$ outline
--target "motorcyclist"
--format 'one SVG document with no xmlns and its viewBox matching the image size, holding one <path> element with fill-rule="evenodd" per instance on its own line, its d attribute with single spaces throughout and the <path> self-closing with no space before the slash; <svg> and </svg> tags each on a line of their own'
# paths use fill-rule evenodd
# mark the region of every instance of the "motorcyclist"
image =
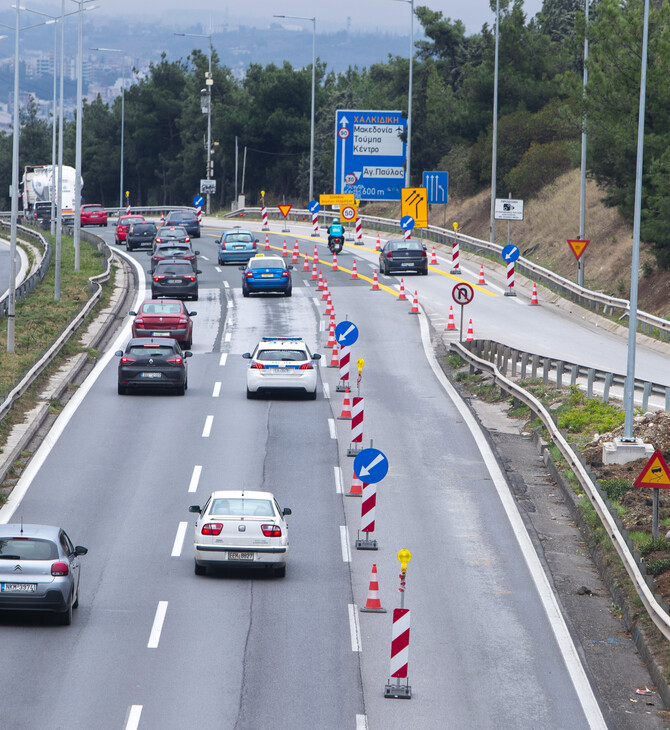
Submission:
<svg viewBox="0 0 670 730">
<path fill-rule="evenodd" d="M 328 233 L 329 241 L 331 238 L 335 238 L 344 236 L 344 229 L 338 218 L 334 218 L 331 225 L 328 228 Z"/>
</svg>

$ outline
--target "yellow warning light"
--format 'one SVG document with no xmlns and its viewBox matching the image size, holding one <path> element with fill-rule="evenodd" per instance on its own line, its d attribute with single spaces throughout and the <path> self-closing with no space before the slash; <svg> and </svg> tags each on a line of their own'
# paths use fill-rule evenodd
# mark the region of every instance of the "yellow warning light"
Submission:
<svg viewBox="0 0 670 730">
<path fill-rule="evenodd" d="M 410 551 L 406 549 L 403 549 L 398 552 L 397 557 L 401 564 L 401 572 L 406 574 L 407 569 L 407 565 L 411 560 L 412 556 Z"/>
<path fill-rule="evenodd" d="M 457 222 L 453 222 L 453 226 L 455 232 L 456 231 L 458 230 L 458 224 Z"/>
<path fill-rule="evenodd" d="M 125 194 L 126 198 L 128 198 L 130 194 L 131 193 L 127 190 L 126 192 L 125 190 Z"/>
<path fill-rule="evenodd" d="M 356 363 L 358 368 L 358 374 L 361 375 L 365 362 L 363 358 L 359 358 Z"/>
<path fill-rule="evenodd" d="M 265 193 L 265 191 L 263 190 L 261 190 L 261 195 L 264 199 Z"/>
</svg>

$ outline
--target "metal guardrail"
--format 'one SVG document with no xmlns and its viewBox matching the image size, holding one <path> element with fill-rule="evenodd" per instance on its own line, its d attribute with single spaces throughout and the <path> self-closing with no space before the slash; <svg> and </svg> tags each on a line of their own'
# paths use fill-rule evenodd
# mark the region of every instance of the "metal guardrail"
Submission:
<svg viewBox="0 0 670 730">
<path fill-rule="evenodd" d="M 633 543 L 618 517 L 615 509 L 609 505 L 589 472 L 557 427 L 548 411 L 536 398 L 504 376 L 494 364 L 477 356 L 461 343 L 453 342 L 449 348 L 472 366 L 492 374 L 495 385 L 501 388 L 535 412 L 549 432 L 552 440 L 575 475 L 581 487 L 588 496 L 620 557 L 638 595 L 653 622 L 666 639 L 670 639 L 670 618 L 667 605 L 662 605 L 662 599 L 653 593 L 653 576 L 646 576 L 646 568 L 636 555 Z"/>
</svg>

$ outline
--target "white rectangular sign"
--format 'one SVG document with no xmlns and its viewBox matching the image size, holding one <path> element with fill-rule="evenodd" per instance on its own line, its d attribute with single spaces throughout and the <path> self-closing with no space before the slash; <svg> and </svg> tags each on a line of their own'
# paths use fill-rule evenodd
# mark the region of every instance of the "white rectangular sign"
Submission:
<svg viewBox="0 0 670 730">
<path fill-rule="evenodd" d="M 495 199 L 495 205 L 494 218 L 498 220 L 523 220 L 524 216 L 523 212 L 524 200 L 500 199 Z"/>
<path fill-rule="evenodd" d="M 216 180 L 212 179 L 200 179 L 200 195 L 209 194 L 216 194 Z"/>
<path fill-rule="evenodd" d="M 403 153 L 403 143 L 398 130 L 402 131 L 402 128 L 395 124 L 375 124 L 367 125 L 355 124 L 353 138 L 353 155 L 402 157 Z"/>
<path fill-rule="evenodd" d="M 405 171 L 404 167 L 382 166 L 363 166 L 363 176 L 370 178 L 393 178 L 403 181 L 405 176 Z"/>
</svg>

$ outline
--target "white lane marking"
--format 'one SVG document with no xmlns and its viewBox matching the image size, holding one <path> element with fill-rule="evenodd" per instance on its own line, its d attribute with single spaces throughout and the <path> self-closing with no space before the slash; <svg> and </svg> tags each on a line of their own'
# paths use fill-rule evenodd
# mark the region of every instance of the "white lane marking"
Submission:
<svg viewBox="0 0 670 730">
<path fill-rule="evenodd" d="M 340 527 L 341 549 L 343 562 L 347 563 L 351 563 L 351 552 L 349 542 L 348 531 L 346 526 L 342 525 Z"/>
<path fill-rule="evenodd" d="M 209 261 L 209 258 L 203 255 L 200 255 L 200 257 L 202 260 Z"/>
<path fill-rule="evenodd" d="M 233 309 L 235 307 L 235 303 L 232 297 L 230 297 L 229 299 L 228 297 L 227 305 L 229 309 Z"/>
<path fill-rule="evenodd" d="M 218 381 L 216 382 L 215 382 L 213 390 L 212 397 L 217 398 L 220 396 L 222 383 Z"/>
<path fill-rule="evenodd" d="M 569 632 L 555 596 L 530 538 L 500 467 L 482 431 L 470 410 L 441 370 L 432 349 L 428 324 L 425 314 L 420 314 L 419 318 L 423 346 L 426 357 L 436 377 L 457 408 L 474 439 L 494 484 L 500 500 L 525 560 L 562 655 L 572 682 L 590 728 L 607 728 L 606 724 Z"/>
<path fill-rule="evenodd" d="M 349 617 L 351 641 L 352 651 L 359 652 L 362 650 L 361 643 L 360 627 L 359 625 L 357 605 L 353 604 L 348 604 L 349 613 Z"/>
<path fill-rule="evenodd" d="M 320 300 L 315 297 L 312 297 L 313 302 L 318 308 L 320 305 Z"/>
<path fill-rule="evenodd" d="M 338 494 L 342 493 L 342 483 L 341 468 L 338 466 L 334 466 L 334 473 L 336 493 Z"/>
<path fill-rule="evenodd" d="M 231 332 L 227 332 L 224 337 L 224 341 L 226 342 L 230 342 L 232 338 L 232 334 Z"/>
<path fill-rule="evenodd" d="M 329 384 L 327 383 L 323 383 L 323 388 L 324 398 L 326 399 L 330 399 L 330 391 Z"/>
<path fill-rule="evenodd" d="M 368 730 L 367 715 L 356 714 L 356 730 Z"/>
<path fill-rule="evenodd" d="M 214 415 L 207 415 L 206 419 L 202 434 L 202 438 L 208 438 L 210 435 L 213 423 Z"/>
<path fill-rule="evenodd" d="M 310 285 L 309 280 L 304 279 L 302 283 L 303 283 L 304 286 L 308 287 Z"/>
<path fill-rule="evenodd" d="M 222 353 L 220 358 L 219 365 L 221 366 L 225 366 L 227 361 L 228 353 Z"/>
<path fill-rule="evenodd" d="M 172 557 L 180 557 L 182 549 L 188 523 L 186 522 L 180 522 L 178 526 L 177 532 L 175 538 L 171 554 Z"/>
<path fill-rule="evenodd" d="M 137 730 L 139 723 L 143 707 L 142 705 L 132 705 L 129 712 L 127 721 L 124 730 Z"/>
<path fill-rule="evenodd" d="M 329 430 L 331 439 L 337 439 L 337 435 L 336 431 L 335 422 L 333 418 L 329 418 L 328 421 Z"/>
<path fill-rule="evenodd" d="M 224 284 L 224 288 L 228 289 L 230 287 L 230 283 L 228 281 L 224 281 L 223 284 Z M 221 270 L 219 269 L 217 267 L 217 270 Z"/>
<path fill-rule="evenodd" d="M 196 493 L 202 470 L 202 465 L 195 465 L 193 469 L 192 476 L 189 484 L 188 491 L 190 493 Z"/>
<path fill-rule="evenodd" d="M 319 330 L 320 332 L 324 332 L 326 328 L 326 325 L 324 320 L 320 320 L 319 326 Z"/>
<path fill-rule="evenodd" d="M 159 601 L 156 612 L 148 643 L 146 648 L 157 648 L 160 640 L 161 633 L 167 610 L 168 605 L 168 601 Z"/>
<path fill-rule="evenodd" d="M 215 271 L 218 271 L 216 272 L 221 273 L 221 268 L 219 266 L 215 266 Z M 225 283 L 224 281 L 224 285 L 225 287 Z"/>
</svg>

